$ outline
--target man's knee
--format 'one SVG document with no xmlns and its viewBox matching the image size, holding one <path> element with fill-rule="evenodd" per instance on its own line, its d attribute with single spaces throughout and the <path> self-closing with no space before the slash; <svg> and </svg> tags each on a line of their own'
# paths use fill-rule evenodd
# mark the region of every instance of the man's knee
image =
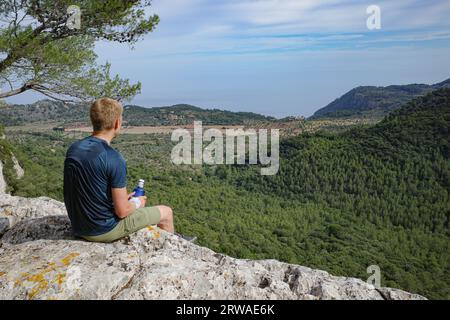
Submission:
<svg viewBox="0 0 450 320">
<path fill-rule="evenodd" d="M 158 208 L 161 214 L 161 222 L 169 222 L 173 221 L 173 212 L 171 208 L 167 206 L 158 206 Z"/>
</svg>

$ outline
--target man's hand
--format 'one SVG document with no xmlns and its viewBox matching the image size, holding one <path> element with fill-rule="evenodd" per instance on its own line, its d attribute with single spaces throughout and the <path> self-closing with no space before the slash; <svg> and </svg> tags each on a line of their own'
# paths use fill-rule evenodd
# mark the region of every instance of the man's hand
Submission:
<svg viewBox="0 0 450 320">
<path fill-rule="evenodd" d="M 112 196 L 116 215 L 121 219 L 123 219 L 132 214 L 136 209 L 136 204 L 129 202 L 129 198 L 133 197 L 134 193 L 128 194 L 126 188 L 112 188 Z M 146 203 L 146 197 L 139 197 L 141 203 L 140 207 L 144 207 Z"/>
<path fill-rule="evenodd" d="M 136 209 L 143 208 L 145 207 L 146 201 L 147 198 L 144 196 L 142 197 L 133 197 L 129 199 L 129 202 L 134 204 Z"/>
<path fill-rule="evenodd" d="M 146 206 L 146 202 L 147 198 L 146 196 L 140 196 L 142 197 L 138 197 L 141 202 L 141 204 L 140 208 L 144 208 Z"/>
<path fill-rule="evenodd" d="M 140 196 L 142 197 L 138 197 L 140 201 L 141 204 L 139 208 L 144 208 L 146 204 L 147 197 L 145 196 Z M 136 192 L 133 192 L 128 195 L 128 201 L 129 201 L 134 197 L 135 193 Z"/>
</svg>

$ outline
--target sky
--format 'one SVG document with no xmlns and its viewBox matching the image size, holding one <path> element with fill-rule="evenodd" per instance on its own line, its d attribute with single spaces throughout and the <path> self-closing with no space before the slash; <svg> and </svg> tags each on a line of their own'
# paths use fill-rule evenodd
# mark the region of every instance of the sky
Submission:
<svg viewBox="0 0 450 320">
<path fill-rule="evenodd" d="M 279 117 L 291 115 L 308 116 L 355 87 L 365 85 L 384 86 L 394 84 L 424 83 L 431 84 L 450 78 L 450 0 L 339 0 L 153 0 L 153 5 L 147 10 L 148 14 L 157 13 L 161 20 L 155 31 L 131 48 L 127 45 L 99 42 L 96 47 L 99 63 L 112 62 L 112 71 L 123 77 L 142 82 L 142 92 L 131 103 L 148 107 L 166 106 L 181 103 L 186 103 L 205 108 L 217 108 L 235 111 L 248 111 Z M 381 10 L 381 29 L 369 30 L 367 24 L 368 17 L 367 8 L 376 4 Z M 7 101 L 17 103 L 28 103 L 39 98 L 34 94 L 23 94 Z"/>
</svg>

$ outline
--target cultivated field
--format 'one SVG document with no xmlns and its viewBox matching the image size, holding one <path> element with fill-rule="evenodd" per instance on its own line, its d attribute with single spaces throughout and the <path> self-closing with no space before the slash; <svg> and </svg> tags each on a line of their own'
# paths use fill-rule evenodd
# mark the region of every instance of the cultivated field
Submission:
<svg viewBox="0 0 450 320">
<path fill-rule="evenodd" d="M 213 128 L 221 130 L 224 134 L 227 129 L 245 129 L 243 130 L 253 129 L 257 130 L 264 129 L 279 129 L 281 136 L 291 136 L 307 132 L 312 133 L 323 130 L 336 132 L 341 131 L 353 126 L 362 125 L 375 124 L 379 120 L 367 119 L 334 119 L 330 120 L 299 120 L 285 121 L 263 122 L 256 122 L 247 126 L 239 125 L 205 125 L 201 127 L 205 130 Z M 88 133 L 93 132 L 90 126 L 74 124 L 69 124 L 62 126 L 60 122 L 47 122 L 45 123 L 34 123 L 21 126 L 16 126 L 6 127 L 6 132 L 46 132 L 54 130 L 54 128 L 62 128 L 66 134 L 73 135 Z M 189 125 L 175 126 L 125 126 L 122 130 L 122 134 L 170 134 L 175 130 L 182 128 L 193 132 L 194 124 Z"/>
</svg>

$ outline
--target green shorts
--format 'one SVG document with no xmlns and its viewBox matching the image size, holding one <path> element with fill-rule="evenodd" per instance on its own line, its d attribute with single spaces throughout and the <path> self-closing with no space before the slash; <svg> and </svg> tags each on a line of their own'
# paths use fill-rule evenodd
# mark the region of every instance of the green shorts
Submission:
<svg viewBox="0 0 450 320">
<path fill-rule="evenodd" d="M 123 219 L 121 219 L 115 228 L 107 233 L 97 236 L 87 237 L 83 237 L 86 241 L 96 242 L 109 243 L 123 238 L 144 228 L 148 226 L 155 225 L 159 223 L 161 219 L 161 214 L 158 207 L 146 207 L 135 210 L 130 216 Z"/>
</svg>

